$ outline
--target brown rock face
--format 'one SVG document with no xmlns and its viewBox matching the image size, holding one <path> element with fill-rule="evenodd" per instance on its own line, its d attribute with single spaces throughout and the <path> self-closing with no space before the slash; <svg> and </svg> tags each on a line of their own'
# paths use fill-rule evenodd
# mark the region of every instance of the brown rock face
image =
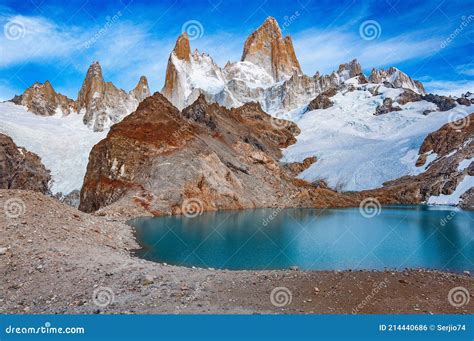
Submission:
<svg viewBox="0 0 474 341">
<path fill-rule="evenodd" d="M 170 101 L 176 104 L 185 102 L 185 90 L 181 86 L 179 79 L 179 75 L 177 70 L 173 61 L 174 58 L 187 62 L 189 62 L 191 58 L 190 46 L 188 37 L 186 33 L 181 34 L 177 40 L 174 48 L 169 57 L 166 71 L 165 82 L 164 86 L 162 90 L 163 95 Z"/>
<path fill-rule="evenodd" d="M 66 115 L 68 115 L 76 110 L 74 101 L 59 93 L 56 93 L 49 81 L 47 81 L 43 84 L 39 83 L 35 83 L 26 90 L 23 94 L 12 99 L 15 104 L 27 106 L 28 110 L 38 115 L 47 116 L 51 116 L 60 113 Z"/>
<path fill-rule="evenodd" d="M 294 142 L 299 130 L 292 122 L 276 120 L 262 111 L 259 105 L 252 103 L 233 109 L 227 109 L 215 104 L 208 104 L 202 95 L 190 106 L 179 112 L 161 93 L 156 93 L 140 104 L 136 111 L 112 127 L 107 137 L 95 146 L 91 152 L 87 172 L 81 194 L 80 209 L 87 212 L 95 211 L 109 205 L 105 210 L 118 210 L 122 212 L 135 212 L 137 206 L 154 215 L 185 213 L 187 202 L 195 202 L 199 211 L 223 209 L 236 209 L 277 206 L 281 207 L 334 205 L 339 206 L 355 205 L 354 200 L 326 189 L 317 189 L 303 181 L 294 179 L 277 161 L 281 156 L 281 149 Z"/>
<path fill-rule="evenodd" d="M 9 136 L 0 134 L 0 189 L 18 189 L 38 191 L 45 194 L 49 194 L 48 184 L 51 179 L 50 171 L 46 169 L 37 155 L 17 146 Z"/>
<path fill-rule="evenodd" d="M 347 77 L 344 78 L 351 78 L 362 74 L 362 68 L 360 64 L 357 60 L 358 59 L 354 59 L 350 62 L 345 64 L 341 64 L 338 69 L 337 73 L 341 75 L 342 75 L 347 72 Z"/>
<path fill-rule="evenodd" d="M 332 106 L 333 106 L 333 102 L 329 98 L 337 94 L 337 89 L 333 88 L 331 88 L 318 95 L 318 96 L 309 103 L 307 109 L 308 111 L 320 109 L 326 109 Z"/>
<path fill-rule="evenodd" d="M 305 158 L 302 162 L 295 162 L 284 164 L 284 167 L 292 173 L 295 177 L 302 172 L 307 169 L 318 160 L 315 156 Z"/>
<path fill-rule="evenodd" d="M 290 75 L 302 73 L 300 65 L 295 54 L 291 38 L 287 36 L 283 39 L 282 34 L 277 22 L 273 17 L 268 17 L 265 21 L 259 28 L 248 37 L 245 43 L 241 60 L 251 62 L 262 67 L 277 81 L 289 78 Z"/>
<path fill-rule="evenodd" d="M 143 100 L 151 95 L 148 84 L 147 79 L 145 76 L 141 76 L 139 81 L 137 85 L 134 89 L 130 91 L 130 95 L 136 99 L 139 103 L 143 101 Z"/>
</svg>

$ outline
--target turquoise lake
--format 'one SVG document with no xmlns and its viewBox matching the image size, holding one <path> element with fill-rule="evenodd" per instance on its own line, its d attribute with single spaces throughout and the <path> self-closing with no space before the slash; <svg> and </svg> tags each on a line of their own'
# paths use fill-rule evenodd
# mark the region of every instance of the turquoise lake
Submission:
<svg viewBox="0 0 474 341">
<path fill-rule="evenodd" d="M 474 270 L 474 212 L 460 210 L 444 207 L 408 206 L 385 207 L 373 217 L 363 217 L 358 208 L 344 209 L 286 209 L 282 210 L 264 209 L 237 211 L 224 211 L 205 213 L 197 217 L 173 216 L 135 219 L 129 222 L 135 229 L 136 238 L 142 248 L 134 252 L 141 258 L 175 265 L 225 269 L 287 269 L 294 266 L 308 270 L 339 270 L 424 268 L 455 271 Z"/>
</svg>

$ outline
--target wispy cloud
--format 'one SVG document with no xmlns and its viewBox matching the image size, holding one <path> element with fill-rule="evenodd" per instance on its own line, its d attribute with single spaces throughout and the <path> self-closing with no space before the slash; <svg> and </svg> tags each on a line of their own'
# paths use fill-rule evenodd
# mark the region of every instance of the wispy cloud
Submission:
<svg viewBox="0 0 474 341">
<path fill-rule="evenodd" d="M 456 66 L 456 70 L 459 74 L 469 76 L 474 76 L 474 63 L 470 63 L 468 64 L 461 65 L 457 67 Z"/>
<path fill-rule="evenodd" d="M 305 72 L 312 74 L 317 70 L 323 73 L 331 72 L 340 63 L 347 62 L 353 58 L 357 58 L 364 68 L 381 67 L 392 65 L 417 58 L 430 56 L 440 49 L 439 43 L 439 39 L 435 38 L 423 39 L 418 38 L 423 34 L 414 33 L 407 35 L 398 36 L 383 40 L 366 41 L 356 34 L 344 32 L 321 32 L 317 30 L 309 30 L 295 35 L 294 40 L 295 49 Z"/>
<path fill-rule="evenodd" d="M 2 49 L 0 61 L 0 68 L 32 61 L 46 61 L 50 62 L 60 58 L 67 58 L 77 51 L 85 37 L 84 32 L 73 27 L 62 28 L 53 22 L 41 17 L 31 17 L 19 15 L 4 17 L 0 17 L 0 21 L 1 25 L 4 29 L 4 34 L 0 36 L 0 45 Z"/>
<path fill-rule="evenodd" d="M 469 92 L 474 93 L 474 80 L 469 81 L 469 80 L 450 81 L 436 80 L 429 81 L 425 81 L 424 85 L 427 91 L 430 92 L 442 95 L 446 95 L 446 96 L 450 95 L 459 97 L 462 94 L 464 94 L 469 91 Z"/>
</svg>

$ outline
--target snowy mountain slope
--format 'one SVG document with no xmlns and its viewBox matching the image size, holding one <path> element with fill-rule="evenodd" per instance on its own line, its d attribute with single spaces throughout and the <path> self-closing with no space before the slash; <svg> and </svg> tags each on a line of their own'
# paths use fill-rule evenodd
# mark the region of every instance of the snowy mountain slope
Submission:
<svg viewBox="0 0 474 341">
<path fill-rule="evenodd" d="M 382 103 L 384 98 L 389 97 L 396 101 L 397 96 L 404 91 L 400 89 L 393 89 L 380 86 L 375 97 L 368 90 L 378 85 L 368 84 L 359 86 L 360 90 L 348 91 L 341 91 L 331 98 L 334 102 L 333 107 L 307 112 L 303 115 L 295 115 L 294 119 L 301 130 L 296 143 L 285 150 L 283 160 L 287 162 L 301 161 L 308 156 L 317 156 L 318 161 L 298 176 L 309 181 L 325 179 L 330 187 L 351 191 L 355 191 L 380 187 L 385 182 L 406 175 L 415 174 L 421 171 L 415 164 L 418 157 L 418 151 L 426 135 L 440 128 L 443 124 L 465 116 L 472 111 L 469 107 L 458 105 L 449 111 L 441 112 L 432 112 L 428 115 L 423 115 L 424 110 L 438 110 L 435 104 L 425 101 L 411 102 L 400 106 L 402 111 L 394 111 L 378 116 L 374 115 L 376 107 Z"/>
<path fill-rule="evenodd" d="M 74 190 L 80 190 L 86 170 L 89 154 L 92 147 L 106 136 L 107 131 L 99 132 L 94 132 L 84 125 L 82 116 L 77 114 L 67 116 L 57 115 L 45 117 L 28 112 L 26 107 L 17 105 L 10 102 L 0 103 L 0 132 L 10 136 L 17 145 L 37 154 L 41 159 L 46 168 L 50 170 L 53 181 L 51 190 L 54 194 L 60 192 L 67 194 Z"/>
</svg>

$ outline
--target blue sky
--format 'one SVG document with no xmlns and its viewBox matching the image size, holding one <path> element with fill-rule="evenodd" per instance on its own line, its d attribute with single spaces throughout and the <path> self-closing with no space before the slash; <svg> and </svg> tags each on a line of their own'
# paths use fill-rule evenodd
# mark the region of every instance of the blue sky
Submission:
<svg viewBox="0 0 474 341">
<path fill-rule="evenodd" d="M 372 67 L 396 66 L 424 83 L 428 90 L 444 93 L 460 93 L 474 88 L 474 1 L 404 1 L 400 0 L 358 1 L 295 0 L 291 1 L 227 1 L 221 0 L 183 1 L 179 0 L 161 1 L 122 0 L 118 1 L 96 1 L 0 0 L 0 23 L 4 30 L 0 34 L 0 100 L 9 99 L 36 81 L 50 80 L 55 89 L 75 99 L 89 65 L 97 59 L 101 63 L 105 79 L 128 91 L 133 88 L 142 74 L 147 76 L 152 91 L 159 91 L 163 84 L 168 56 L 185 23 L 198 21 L 199 34 L 191 43 L 191 47 L 210 54 L 219 65 L 240 59 L 245 38 L 269 16 L 275 17 L 285 33 L 292 36 L 297 56 L 305 73 L 312 75 L 317 71 L 328 74 L 342 63 L 358 58 L 367 74 Z"/>
</svg>

